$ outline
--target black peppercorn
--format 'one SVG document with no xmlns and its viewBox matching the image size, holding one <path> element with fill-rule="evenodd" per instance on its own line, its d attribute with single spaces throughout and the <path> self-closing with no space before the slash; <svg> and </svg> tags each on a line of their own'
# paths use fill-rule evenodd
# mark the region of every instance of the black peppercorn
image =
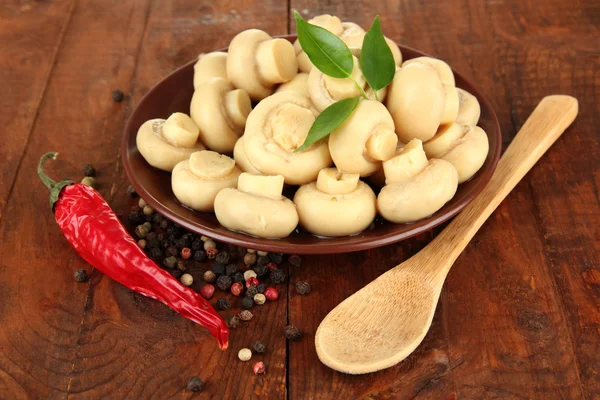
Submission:
<svg viewBox="0 0 600 400">
<path fill-rule="evenodd" d="M 257 258 L 256 264 L 259 266 L 266 265 L 270 262 L 271 262 L 270 258 L 267 256 L 261 256 Z"/>
<path fill-rule="evenodd" d="M 161 214 L 155 213 L 153 215 L 153 220 L 152 222 L 158 226 L 160 226 L 160 225 L 164 219 L 164 218 Z"/>
<path fill-rule="evenodd" d="M 218 276 L 224 275 L 225 273 L 225 265 L 217 263 L 215 263 L 212 268 L 212 271 Z"/>
<path fill-rule="evenodd" d="M 248 309 L 252 308 L 254 303 L 252 298 L 250 297 L 244 297 L 242 300 L 242 308 L 247 309 Z"/>
<path fill-rule="evenodd" d="M 155 248 L 159 247 L 159 243 L 160 244 L 157 238 L 155 237 L 151 239 L 148 239 L 147 237 L 147 247 L 150 248 Z"/>
<path fill-rule="evenodd" d="M 233 278 L 233 282 L 236 283 L 241 283 L 245 282 L 244 276 L 242 272 L 238 272 L 234 274 Z"/>
<path fill-rule="evenodd" d="M 253 349 L 256 354 L 264 354 L 266 351 L 266 347 L 262 341 L 258 340 L 253 344 Z"/>
<path fill-rule="evenodd" d="M 176 243 L 177 248 L 180 250 L 184 248 L 189 247 L 190 243 L 190 242 L 187 238 L 183 237 L 182 237 L 178 239 Z"/>
<path fill-rule="evenodd" d="M 83 168 L 83 170 L 82 171 L 84 176 L 89 177 L 93 177 L 96 175 L 96 171 L 93 165 L 90 164 L 86 164 Z"/>
<path fill-rule="evenodd" d="M 190 378 L 187 385 L 187 389 L 191 391 L 198 392 L 202 391 L 204 387 L 204 382 L 197 376 Z"/>
<path fill-rule="evenodd" d="M 129 185 L 126 190 L 126 193 L 130 196 L 134 198 L 138 196 L 137 192 L 135 190 L 132 185 Z"/>
<path fill-rule="evenodd" d="M 268 274 L 269 270 L 267 266 L 265 265 L 257 265 L 253 267 L 253 271 L 256 273 L 258 278 L 262 278 L 266 276 Z"/>
<path fill-rule="evenodd" d="M 176 246 L 170 246 L 166 249 L 166 253 L 170 256 L 176 256 L 180 253 L 179 252 Z"/>
<path fill-rule="evenodd" d="M 191 245 L 191 249 L 195 252 L 199 250 L 203 249 L 203 243 L 200 239 L 196 239 L 192 241 Z"/>
<path fill-rule="evenodd" d="M 153 217 L 153 214 L 147 214 L 143 213 L 143 217 L 144 221 L 149 222 L 151 222 Z"/>
<path fill-rule="evenodd" d="M 227 316 L 226 323 L 229 328 L 237 328 L 238 325 L 240 320 L 238 316 L 233 315 L 228 317 Z"/>
<path fill-rule="evenodd" d="M 311 287 L 309 283 L 305 281 L 298 281 L 295 286 L 296 290 L 297 293 L 301 295 L 305 295 L 309 293 L 311 291 Z"/>
<path fill-rule="evenodd" d="M 156 247 L 152 247 L 154 248 L 150 248 L 149 252 L 149 256 L 156 261 L 162 258 L 163 257 L 163 253 L 160 248 Z"/>
<path fill-rule="evenodd" d="M 262 283 L 258 285 L 257 284 L 256 290 L 257 288 L 258 293 L 260 293 L 264 294 L 266 290 L 267 286 L 266 284 Z"/>
<path fill-rule="evenodd" d="M 84 282 L 88 280 L 88 275 L 86 271 L 82 269 L 78 269 L 74 274 L 76 281 L 80 282 Z"/>
<path fill-rule="evenodd" d="M 133 224 L 138 224 L 142 222 L 143 220 L 143 215 L 141 212 L 137 211 L 132 211 L 128 216 L 128 221 Z"/>
<path fill-rule="evenodd" d="M 276 270 L 271 270 L 270 275 L 271 281 L 276 284 L 284 283 L 286 279 L 286 275 L 284 271 L 280 269 L 274 269 Z"/>
<path fill-rule="evenodd" d="M 124 98 L 124 94 L 122 91 L 117 89 L 112 92 L 112 100 L 117 103 L 120 103 Z"/>
<path fill-rule="evenodd" d="M 222 299 L 217 300 L 216 305 L 217 308 L 222 311 L 229 310 L 227 309 L 231 308 L 231 304 L 229 300 L 225 298 L 220 298 Z"/>
<path fill-rule="evenodd" d="M 200 262 L 202 262 L 206 260 L 206 253 L 202 250 L 198 250 L 194 252 L 193 257 L 194 260 Z"/>
<path fill-rule="evenodd" d="M 239 270 L 238 266 L 234 264 L 229 264 L 228 266 L 227 264 L 225 271 L 226 275 L 231 276 L 235 275 Z M 221 254 L 223 253 L 219 253 L 219 255 Z M 217 257 L 218 259 L 218 256 Z"/>
<path fill-rule="evenodd" d="M 229 263 L 230 259 L 231 258 L 229 253 L 225 251 L 222 251 L 216 256 L 215 261 L 220 263 L 227 264 Z"/>
<path fill-rule="evenodd" d="M 165 219 L 160 223 L 160 228 L 164 230 L 166 230 L 169 225 L 169 221 Z"/>
<path fill-rule="evenodd" d="M 165 250 L 172 245 L 168 239 L 165 239 L 160 242 L 160 247 L 164 250 Z"/>
<path fill-rule="evenodd" d="M 268 258 L 269 256 L 270 260 L 278 264 L 280 264 L 283 260 L 283 254 L 279 253 L 269 253 Z"/>
<path fill-rule="evenodd" d="M 226 291 L 230 289 L 232 285 L 232 278 L 226 275 L 223 275 L 218 278 L 216 282 L 216 286 L 220 289 Z"/>
<path fill-rule="evenodd" d="M 287 325 L 284 329 L 284 333 L 286 338 L 291 341 L 296 341 L 300 339 L 302 335 L 298 328 L 294 325 Z"/>
<path fill-rule="evenodd" d="M 169 271 L 174 278 L 178 280 L 182 277 L 183 273 L 182 271 L 175 269 L 176 270 Z"/>
<path fill-rule="evenodd" d="M 177 263 L 177 269 L 181 271 L 186 271 L 187 269 L 186 262 L 183 260 L 179 260 Z"/>
<path fill-rule="evenodd" d="M 248 297 L 252 298 L 257 294 L 259 293 L 257 288 L 255 287 L 249 287 L 251 288 L 247 288 L 246 295 Z"/>
<path fill-rule="evenodd" d="M 168 268 L 173 268 L 176 266 L 177 262 L 177 258 L 173 256 L 169 256 L 163 260 L 163 265 Z"/>
<path fill-rule="evenodd" d="M 288 259 L 289 264 L 295 267 L 300 267 L 302 263 L 302 260 L 300 256 L 298 255 L 290 255 Z"/>
</svg>

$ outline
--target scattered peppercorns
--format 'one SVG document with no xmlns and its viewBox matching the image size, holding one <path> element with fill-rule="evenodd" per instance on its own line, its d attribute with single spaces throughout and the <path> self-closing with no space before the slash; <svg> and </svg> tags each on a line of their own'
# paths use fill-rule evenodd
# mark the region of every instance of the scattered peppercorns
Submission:
<svg viewBox="0 0 600 400">
<path fill-rule="evenodd" d="M 207 258 L 210 259 L 215 259 L 215 258 L 219 252 L 217 248 L 210 248 L 206 250 Z"/>
<path fill-rule="evenodd" d="M 253 368 L 253 371 L 255 375 L 263 374 L 266 372 L 266 368 L 264 363 L 261 361 L 255 364 Z"/>
<path fill-rule="evenodd" d="M 276 284 L 280 284 L 286 281 L 286 275 L 284 271 L 280 269 L 275 269 L 270 272 L 270 277 L 272 282 Z"/>
<path fill-rule="evenodd" d="M 166 253 L 170 255 L 175 257 L 179 255 L 179 252 L 176 246 L 170 246 L 166 249 Z"/>
<path fill-rule="evenodd" d="M 266 298 L 264 294 L 257 293 L 253 298 L 255 304 L 256 303 L 258 305 L 262 305 L 266 302 Z"/>
<path fill-rule="evenodd" d="M 138 245 L 141 249 L 145 249 L 147 245 L 147 240 L 143 239 L 141 239 L 138 241 Z"/>
<path fill-rule="evenodd" d="M 233 283 L 231 286 L 231 293 L 236 297 L 241 295 L 244 289 L 244 288 L 243 284 L 238 282 L 239 283 Z"/>
<path fill-rule="evenodd" d="M 253 315 L 251 311 L 247 310 L 242 310 L 239 314 L 239 318 L 243 321 L 250 321 L 253 317 Z"/>
<path fill-rule="evenodd" d="M 226 318 L 226 323 L 228 327 L 234 329 L 238 327 L 239 323 L 239 317 L 234 315 Z"/>
<path fill-rule="evenodd" d="M 95 178 L 94 178 L 90 176 L 85 176 L 81 181 L 81 183 L 91 187 L 94 188 L 96 187 L 96 183 Z"/>
<path fill-rule="evenodd" d="M 266 347 L 262 341 L 258 340 L 254 343 L 253 348 L 254 352 L 258 354 L 264 354 L 266 351 Z"/>
<path fill-rule="evenodd" d="M 191 286 L 193 282 L 193 278 L 192 275 L 186 273 L 181 276 L 180 281 L 183 285 L 187 286 Z"/>
<path fill-rule="evenodd" d="M 185 260 L 178 260 L 177 265 L 178 266 L 176 266 L 179 271 L 185 272 L 187 269 L 187 265 Z"/>
<path fill-rule="evenodd" d="M 206 260 L 207 257 L 205 252 L 201 250 L 198 250 L 194 252 L 193 259 L 198 262 L 202 262 Z"/>
<path fill-rule="evenodd" d="M 245 362 L 246 361 L 250 360 L 252 356 L 252 352 L 250 349 L 246 348 L 242 348 L 238 353 L 238 357 L 240 360 Z"/>
<path fill-rule="evenodd" d="M 251 270 L 248 270 L 244 272 L 243 276 L 246 281 L 250 279 L 251 278 L 257 278 L 257 275 L 255 271 Z"/>
<path fill-rule="evenodd" d="M 257 255 L 260 256 L 268 256 L 269 253 L 265 251 L 257 251 Z"/>
<path fill-rule="evenodd" d="M 151 206 L 147 205 L 143 208 L 143 214 L 146 215 L 153 215 L 155 212 L 153 208 Z"/>
<path fill-rule="evenodd" d="M 225 273 L 227 275 L 233 277 L 239 270 L 238 266 L 234 264 L 230 264 L 226 266 Z"/>
<path fill-rule="evenodd" d="M 284 333 L 286 338 L 291 341 L 296 341 L 300 339 L 301 337 L 301 333 L 298 328 L 294 325 L 287 325 L 284 329 Z"/>
<path fill-rule="evenodd" d="M 269 271 L 266 265 L 255 265 L 252 270 L 256 273 L 258 278 L 262 278 L 266 276 L 267 275 Z"/>
<path fill-rule="evenodd" d="M 138 206 L 141 210 L 142 209 L 147 205 L 146 201 L 142 198 L 141 197 L 138 201 Z"/>
<path fill-rule="evenodd" d="M 203 276 L 203 280 L 208 283 L 212 283 L 216 281 L 216 275 L 212 270 L 208 270 L 204 272 Z"/>
<path fill-rule="evenodd" d="M 223 275 L 218 278 L 216 282 L 216 286 L 220 289 L 224 291 L 226 291 L 230 289 L 232 285 L 232 278 L 226 275 Z"/>
<path fill-rule="evenodd" d="M 200 293 L 204 298 L 209 299 L 212 297 L 215 291 L 215 289 L 213 285 L 211 284 L 206 284 L 200 289 Z"/>
<path fill-rule="evenodd" d="M 252 253 L 247 253 L 244 257 L 244 264 L 248 266 L 251 266 L 255 264 L 257 259 L 257 258 L 256 254 Z"/>
<path fill-rule="evenodd" d="M 120 103 L 124 98 L 124 94 L 121 90 L 117 89 L 112 92 L 112 100 L 117 103 Z"/>
<path fill-rule="evenodd" d="M 224 275 L 225 273 L 225 265 L 217 263 L 215 263 L 212 268 L 212 271 L 218 276 Z"/>
<path fill-rule="evenodd" d="M 207 250 L 211 249 L 216 248 L 216 244 L 213 240 L 209 239 L 204 242 L 204 249 Z"/>
<path fill-rule="evenodd" d="M 262 265 L 266 265 L 270 262 L 271 262 L 269 257 L 265 256 L 258 257 L 256 264 L 260 266 Z"/>
<path fill-rule="evenodd" d="M 302 260 L 300 256 L 298 255 L 290 255 L 288 259 L 289 264 L 295 267 L 300 267 L 302 263 Z"/>
<path fill-rule="evenodd" d="M 242 300 L 242 308 L 247 309 L 251 309 L 253 306 L 253 299 L 249 297 L 244 297 Z"/>
<path fill-rule="evenodd" d="M 186 260 L 190 258 L 192 254 L 191 248 L 185 247 L 181 250 L 181 257 Z"/>
<path fill-rule="evenodd" d="M 252 298 L 257 294 L 259 293 L 257 288 L 255 287 L 249 287 L 246 292 L 246 296 Z"/>
<path fill-rule="evenodd" d="M 279 253 L 269 253 L 268 255 L 271 261 L 277 264 L 281 264 L 281 263 L 283 260 L 283 254 Z"/>
<path fill-rule="evenodd" d="M 279 295 L 278 291 L 275 288 L 271 287 L 270 287 L 265 290 L 264 294 L 267 299 L 271 301 L 277 300 Z"/>
<path fill-rule="evenodd" d="M 270 270 L 274 270 L 279 268 L 277 264 L 273 262 L 269 262 L 267 265 L 267 268 Z"/>
<path fill-rule="evenodd" d="M 84 282 L 88 280 L 88 275 L 86 271 L 87 270 L 79 269 L 75 271 L 74 276 L 76 281 L 80 282 Z"/>
<path fill-rule="evenodd" d="M 233 282 L 236 283 L 243 283 L 245 282 L 244 275 L 242 272 L 237 272 L 233 277 Z"/>
<path fill-rule="evenodd" d="M 306 295 L 311 291 L 311 287 L 309 283 L 305 281 L 298 281 L 295 286 L 296 292 L 301 295 Z"/>
<path fill-rule="evenodd" d="M 224 251 L 222 251 L 216 256 L 215 261 L 224 264 L 228 264 L 230 260 L 230 255 L 228 252 Z"/>
<path fill-rule="evenodd" d="M 252 249 L 247 249 L 247 253 L 254 254 L 256 254 L 256 250 Z"/>
<path fill-rule="evenodd" d="M 259 293 L 266 293 L 267 285 L 263 283 L 260 283 L 256 288 Z"/>
<path fill-rule="evenodd" d="M 231 304 L 229 300 L 225 298 L 220 298 L 222 299 L 218 299 L 216 305 L 219 310 L 224 311 L 229 309 L 230 307 L 231 309 Z"/>
<path fill-rule="evenodd" d="M 135 190 L 132 185 L 129 185 L 126 190 L 126 192 L 129 196 L 134 198 L 138 196 L 137 192 Z"/>
</svg>

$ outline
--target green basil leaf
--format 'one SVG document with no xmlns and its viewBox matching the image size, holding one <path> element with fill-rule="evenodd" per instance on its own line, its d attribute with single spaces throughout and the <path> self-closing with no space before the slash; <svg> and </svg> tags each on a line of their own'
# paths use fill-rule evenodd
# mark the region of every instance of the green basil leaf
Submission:
<svg viewBox="0 0 600 400">
<path fill-rule="evenodd" d="M 301 151 L 307 148 L 316 142 L 324 138 L 328 135 L 346 120 L 348 116 L 352 113 L 357 106 L 360 100 L 360 97 L 353 97 L 340 100 L 326 108 L 316 119 L 311 127 L 307 136 L 304 142 L 295 152 Z"/>
<path fill-rule="evenodd" d="M 360 58 L 360 65 L 363 73 L 370 87 L 375 91 L 379 90 L 387 86 L 392 80 L 394 76 L 396 67 L 393 55 L 386 41 L 381 29 L 379 16 L 377 15 L 372 25 L 364 37 Z"/>
<path fill-rule="evenodd" d="M 344 42 L 332 33 L 325 29 L 309 23 L 303 19 L 297 11 L 293 11 L 297 26 L 298 39 L 303 50 L 315 66 L 326 75 L 336 78 L 346 78 L 351 75 L 353 68 L 353 59 L 350 51 Z"/>
</svg>

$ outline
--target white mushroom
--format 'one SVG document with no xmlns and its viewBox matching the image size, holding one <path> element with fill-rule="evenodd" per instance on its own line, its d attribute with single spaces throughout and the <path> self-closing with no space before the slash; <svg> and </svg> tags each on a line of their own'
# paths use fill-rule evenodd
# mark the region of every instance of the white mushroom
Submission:
<svg viewBox="0 0 600 400">
<path fill-rule="evenodd" d="M 346 44 L 354 55 L 358 57 L 360 54 L 366 32 L 362 27 L 352 22 L 342 22 L 343 31 L 339 36 L 342 41 Z M 397 44 L 392 40 L 386 37 L 384 37 L 391 51 L 397 66 L 402 65 L 402 54 Z"/>
<path fill-rule="evenodd" d="M 247 172 L 257 174 L 261 174 L 251 163 L 248 159 L 245 152 L 244 145 L 244 135 L 238 139 L 235 145 L 233 152 L 234 159 L 237 165 L 243 172 Z"/>
<path fill-rule="evenodd" d="M 327 14 L 323 14 L 313 18 L 308 21 L 311 24 L 316 25 L 329 31 L 337 36 L 341 34 L 343 30 L 341 21 L 338 17 Z M 306 54 L 302 49 L 299 40 L 296 40 L 293 45 L 296 54 L 299 71 L 309 73 L 314 65 L 312 63 Z"/>
<path fill-rule="evenodd" d="M 382 188 L 386 183 L 385 174 L 383 168 L 379 168 L 376 172 L 369 176 L 365 179 L 373 186 L 378 188 Z M 398 142 L 396 149 L 392 157 L 402 152 L 406 144 L 401 142 Z"/>
<path fill-rule="evenodd" d="M 445 62 L 441 60 L 431 57 L 423 56 L 419 57 L 405 61 L 402 65 L 404 67 L 411 64 L 416 63 L 422 63 L 427 64 L 434 68 L 438 74 L 443 84 L 448 85 L 455 86 L 455 81 L 454 76 L 452 70 L 449 65 Z"/>
<path fill-rule="evenodd" d="M 453 197 L 456 192 L 458 184 L 458 175 L 456 170 L 450 162 L 443 160 L 433 159 L 427 162 L 420 140 L 415 139 L 404 146 L 404 151 L 383 163 L 386 179 L 386 185 L 381 190 L 377 199 L 377 206 L 380 214 L 386 219 L 395 223 L 404 223 L 413 222 L 426 217 L 436 212 L 448 201 Z"/>
<path fill-rule="evenodd" d="M 258 101 L 270 95 L 275 84 L 288 82 L 297 74 L 297 68 L 296 54 L 292 44 L 285 39 L 279 38 L 275 39 L 265 32 L 257 29 L 250 29 L 240 33 L 234 37 L 229 46 L 226 69 L 229 80 L 236 88 L 244 89 L 254 101 Z"/>
<path fill-rule="evenodd" d="M 200 138 L 207 147 L 221 153 L 231 153 L 236 142 L 243 133 L 247 117 L 251 110 L 251 102 L 247 92 L 241 89 L 235 89 L 225 80 L 218 77 L 211 80 L 202 82 L 196 88 L 190 106 L 191 116 L 200 129 Z"/>
<path fill-rule="evenodd" d="M 394 123 L 392 118 L 384 105 L 376 101 L 370 100 L 362 100 L 350 116 L 329 135 L 329 148 L 334 164 L 342 171 L 368 177 L 381 167 L 381 162 L 393 156 L 398 142 L 398 138 L 394 131 Z"/>
<path fill-rule="evenodd" d="M 237 189 L 224 189 L 220 191 L 215 200 L 215 213 L 220 224 L 233 231 L 237 231 L 264 238 L 280 238 L 288 236 L 296 227 L 298 223 L 298 215 L 294 203 L 282 195 L 284 181 L 283 176 L 279 175 L 270 176 L 242 173 L 239 178 Z"/>
<path fill-rule="evenodd" d="M 215 197 L 223 188 L 236 188 L 238 177 L 241 173 L 241 170 L 235 166 L 235 161 L 228 157 L 212 151 L 205 151 L 194 152 L 188 160 L 184 160 L 177 164 L 173 170 L 171 180 L 173 193 L 180 202 L 184 205 L 198 211 L 207 212 L 213 211 Z"/>
<path fill-rule="evenodd" d="M 318 171 L 331 165 L 331 158 L 326 140 L 322 140 L 299 152 L 295 152 L 304 142 L 310 129 L 318 114 L 310 100 L 297 92 L 289 91 L 285 91 L 275 94 L 261 101 L 249 114 L 244 135 L 244 147 L 246 156 L 252 165 L 264 175 L 283 175 L 286 183 L 297 185 L 315 181 Z"/>
<path fill-rule="evenodd" d="M 489 145 L 487 135 L 481 128 L 474 126 L 464 126 L 457 123 L 441 126 L 437 134 L 431 139 L 423 145 L 428 158 L 439 158 L 450 162 L 456 169 L 458 173 L 458 182 L 462 183 L 470 179 L 482 166 L 487 156 L 489 149 Z"/>
<path fill-rule="evenodd" d="M 334 237 L 351 235 L 362 231 L 368 227 L 376 216 L 376 197 L 372 189 L 366 184 L 359 180 L 359 175 L 343 173 L 334 168 L 328 168 L 320 171 L 316 182 L 303 185 L 297 191 L 294 197 L 294 203 L 296 204 L 301 225 L 310 232 L 317 235 Z"/>
<path fill-rule="evenodd" d="M 308 79 L 309 73 L 300 72 L 290 81 L 282 84 L 277 88 L 275 92 L 278 93 L 284 91 L 294 91 L 300 93 L 306 97 L 310 97 L 308 89 Z"/>
<path fill-rule="evenodd" d="M 228 80 L 226 68 L 227 53 L 223 52 L 212 52 L 205 54 L 201 54 L 194 66 L 194 88 L 196 88 L 202 83 L 213 79 L 214 78 L 220 78 Z"/>
<path fill-rule="evenodd" d="M 189 158 L 192 153 L 205 148 L 202 143 L 198 141 L 199 128 L 187 115 L 180 113 L 174 113 L 167 120 L 161 119 L 154 119 L 147 121 L 139 128 L 136 138 L 136 145 L 141 154 L 148 163 L 154 167 L 166 171 L 171 172 L 176 164 Z"/>
<path fill-rule="evenodd" d="M 457 88 L 459 100 L 459 107 L 456 122 L 461 125 L 470 125 L 474 126 L 478 124 L 481 112 L 480 105 L 476 97 L 461 88 Z"/>
</svg>

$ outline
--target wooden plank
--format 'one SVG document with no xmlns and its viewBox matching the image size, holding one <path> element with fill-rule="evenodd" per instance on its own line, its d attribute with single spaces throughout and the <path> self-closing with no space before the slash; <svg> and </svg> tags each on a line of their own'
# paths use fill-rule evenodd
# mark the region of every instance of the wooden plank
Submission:
<svg viewBox="0 0 600 400">
<path fill-rule="evenodd" d="M 0 78 L 3 88 L 3 94 L 0 98 L 0 142 L 0 158 L 3 162 L 0 167 L 0 218 L 1 218 L 35 120 L 36 112 L 43 98 L 48 80 L 55 62 L 55 58 L 59 48 L 73 8 L 73 0 L 64 0 L 47 3 L 32 3 L 26 4 L 19 1 L 11 0 L 0 3 Z"/>
</svg>

